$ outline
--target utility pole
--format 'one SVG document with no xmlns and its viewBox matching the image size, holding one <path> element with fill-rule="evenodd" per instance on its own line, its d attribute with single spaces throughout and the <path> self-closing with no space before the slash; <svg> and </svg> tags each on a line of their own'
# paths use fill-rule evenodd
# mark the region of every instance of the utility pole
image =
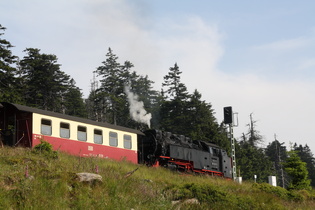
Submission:
<svg viewBox="0 0 315 210">
<path fill-rule="evenodd" d="M 283 169 L 281 162 L 281 154 L 280 156 L 281 147 L 280 142 L 279 144 L 280 146 L 278 151 L 278 147 L 277 147 L 279 140 L 278 142 L 277 137 L 275 133 L 274 136 L 276 143 L 276 153 L 278 157 L 279 167 L 281 175 L 282 185 L 283 189 L 285 187 L 285 183 Z"/>
</svg>

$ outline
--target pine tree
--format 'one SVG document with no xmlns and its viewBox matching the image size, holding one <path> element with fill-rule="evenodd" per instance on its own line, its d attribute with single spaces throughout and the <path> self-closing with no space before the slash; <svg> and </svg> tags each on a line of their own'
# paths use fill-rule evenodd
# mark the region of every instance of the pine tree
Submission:
<svg viewBox="0 0 315 210">
<path fill-rule="evenodd" d="M 315 184 L 315 159 L 312 152 L 311 151 L 307 144 L 303 147 L 302 145 L 297 146 L 296 142 L 294 146 L 294 151 L 296 151 L 299 156 L 300 157 L 302 161 L 306 163 L 307 171 L 308 169 L 309 174 L 308 178 L 311 180 L 311 184 L 314 188 Z"/>
<path fill-rule="evenodd" d="M 259 132 L 256 128 L 255 121 L 254 121 L 251 113 L 250 118 L 249 129 L 246 135 L 243 134 L 242 138 L 236 145 L 236 157 L 237 165 L 241 173 L 240 175 L 245 179 L 253 179 L 254 175 L 257 175 L 257 181 L 261 182 L 266 181 L 268 176 L 272 175 L 272 163 L 269 158 L 265 153 L 264 149 L 257 147 L 258 142 L 262 142 L 262 138 L 259 134 Z"/>
<path fill-rule="evenodd" d="M 211 104 L 207 103 L 203 100 L 201 100 L 202 95 L 196 90 L 192 94 L 188 103 L 188 108 L 186 122 L 186 127 L 189 132 L 188 135 L 193 139 L 197 139 L 205 141 L 214 143 L 220 146 L 230 152 L 230 142 L 225 131 L 226 129 L 218 124 L 216 119 L 214 116 L 214 111 Z"/>
<path fill-rule="evenodd" d="M 13 55 L 10 49 L 11 48 L 13 47 L 10 42 L 6 40 L 1 38 L 1 37 L 5 33 L 1 33 L 1 31 L 5 31 L 7 29 L 0 24 L 0 101 L 15 103 L 22 103 L 22 99 L 20 89 L 19 85 L 18 87 L 19 82 L 17 76 L 17 69 L 13 65 L 17 63 L 18 57 Z"/>
<path fill-rule="evenodd" d="M 24 87 L 25 87 L 24 92 L 25 101 L 26 105 L 46 110 L 54 111 L 58 112 L 62 112 L 62 100 L 63 96 L 67 90 L 69 83 L 70 76 L 66 74 L 60 70 L 60 64 L 57 64 L 57 56 L 50 54 L 41 54 L 39 49 L 31 48 L 27 48 L 24 52 L 28 53 L 20 62 L 22 76 Z"/>
<path fill-rule="evenodd" d="M 284 189 L 286 186 L 286 182 L 284 181 L 288 179 L 286 173 L 285 175 L 282 163 L 286 161 L 287 155 L 287 151 L 285 145 L 284 147 L 284 143 L 285 142 L 281 143 L 276 139 L 268 145 L 265 151 L 266 155 L 269 157 L 270 161 L 274 163 L 274 176 L 275 174 L 278 178 L 277 181 L 278 185 L 283 187 Z"/>
<path fill-rule="evenodd" d="M 174 67 L 170 67 L 168 74 L 165 76 L 164 77 L 164 82 L 162 85 L 162 86 L 167 88 L 166 91 L 167 95 L 168 93 L 168 98 L 173 99 L 177 99 L 181 101 L 187 101 L 189 95 L 186 86 L 181 81 L 181 77 L 179 76 L 183 73 L 179 70 L 179 68 L 176 62 L 174 65 Z"/>
<path fill-rule="evenodd" d="M 72 79 L 71 78 L 69 86 L 66 92 L 65 92 L 62 104 L 63 104 L 63 113 L 74 116 L 85 118 L 87 117 L 87 113 L 84 101 L 82 95 L 81 90 L 74 84 L 76 84 L 74 80 Z"/>
<path fill-rule="evenodd" d="M 96 105 L 101 112 L 99 114 L 102 118 L 98 117 L 101 121 L 105 121 L 110 123 L 117 124 L 117 116 L 122 106 L 124 106 L 126 100 L 124 96 L 124 82 L 121 77 L 127 72 L 122 70 L 122 65 L 118 61 L 118 55 L 117 57 L 109 47 L 107 55 L 106 56 L 106 60 L 102 62 L 103 65 L 98 67 L 96 71 L 97 75 L 101 77 L 100 82 L 101 83 L 100 88 L 95 91 L 95 97 L 93 100 Z"/>
<path fill-rule="evenodd" d="M 288 156 L 289 156 L 284 164 L 285 170 L 287 172 L 291 179 L 288 189 L 295 189 L 299 190 L 304 189 L 310 189 L 310 179 L 308 179 L 308 171 L 305 162 L 301 161 L 301 159 L 298 155 L 296 151 L 292 150 L 288 152 Z"/>
<path fill-rule="evenodd" d="M 130 115 L 128 99 L 125 91 L 125 87 L 130 87 L 132 93 L 139 95 L 138 100 L 143 101 L 144 107 L 150 109 L 151 105 L 151 101 L 156 93 L 156 92 L 152 90 L 152 82 L 147 77 L 140 76 L 131 69 L 135 66 L 129 61 L 125 61 L 123 65 L 118 62 L 118 56 L 114 54 L 110 47 L 106 56 L 106 60 L 102 62 L 103 65 L 98 67 L 95 73 L 101 77 L 100 82 L 101 84 L 99 88 L 92 92 L 89 97 L 88 103 L 93 105 L 93 113 L 96 113 L 98 120 L 133 128 L 140 128 L 145 125 L 142 123 L 136 122 Z"/>
<path fill-rule="evenodd" d="M 188 106 L 189 94 L 185 85 L 180 80 L 180 74 L 182 73 L 179 68 L 176 62 L 174 66 L 170 68 L 168 74 L 164 78 L 164 82 L 161 86 L 166 87 L 166 100 L 162 102 L 161 107 L 161 129 L 169 131 L 175 133 L 186 135 L 187 133 L 187 126 L 186 126 Z"/>
<path fill-rule="evenodd" d="M 240 176 L 241 176 L 246 180 L 252 180 L 254 179 L 254 175 L 257 175 L 257 181 L 260 182 L 265 182 L 267 179 L 272 173 L 272 164 L 269 159 L 265 154 L 263 149 L 262 148 L 258 148 L 254 146 L 247 140 L 243 140 L 236 144 L 236 156 L 237 166 L 240 172 Z"/>
<path fill-rule="evenodd" d="M 252 145 L 253 146 L 258 146 L 256 145 L 262 142 L 262 137 L 259 133 L 255 128 L 256 126 L 256 122 L 258 121 L 254 121 L 253 118 L 253 113 L 251 113 L 250 116 L 250 123 L 248 125 L 249 129 L 247 134 L 248 136 L 248 143 Z"/>
</svg>

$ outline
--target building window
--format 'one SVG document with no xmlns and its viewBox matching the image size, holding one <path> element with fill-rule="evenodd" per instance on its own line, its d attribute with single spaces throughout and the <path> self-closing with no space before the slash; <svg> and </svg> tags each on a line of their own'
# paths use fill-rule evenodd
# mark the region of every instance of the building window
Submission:
<svg viewBox="0 0 315 210">
<path fill-rule="evenodd" d="M 115 132 L 110 132 L 109 135 L 109 144 L 110 146 L 114 146 L 117 147 L 118 146 L 118 142 L 117 133 Z"/>
<path fill-rule="evenodd" d="M 94 143 L 99 144 L 103 144 L 103 141 L 102 130 L 99 130 L 95 129 L 94 132 Z"/>
<path fill-rule="evenodd" d="M 41 134 L 46 135 L 52 135 L 52 129 L 51 120 L 43 119 L 41 119 Z"/>
<path fill-rule="evenodd" d="M 130 135 L 124 135 L 124 148 L 127 149 L 131 149 L 132 148 L 131 137 Z"/>
<path fill-rule="evenodd" d="M 67 123 L 62 123 L 61 121 L 60 126 L 60 137 L 63 138 L 70 138 L 70 125 Z"/>
<path fill-rule="evenodd" d="M 78 126 L 77 136 L 78 140 L 83 141 L 87 141 L 87 131 L 86 127 L 82 126 Z"/>
</svg>

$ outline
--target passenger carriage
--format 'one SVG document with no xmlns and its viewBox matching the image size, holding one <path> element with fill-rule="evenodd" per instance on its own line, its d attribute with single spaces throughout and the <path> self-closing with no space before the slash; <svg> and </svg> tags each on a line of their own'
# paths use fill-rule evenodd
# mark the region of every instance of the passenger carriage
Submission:
<svg viewBox="0 0 315 210">
<path fill-rule="evenodd" d="M 42 110 L 21 105 L 2 102 L 0 105 L 0 126 L 2 138 L 4 145 L 14 146 L 33 147 L 40 143 L 41 140 L 49 142 L 55 150 L 64 151 L 70 154 L 82 156 L 94 156 L 119 160 L 124 159 L 138 164 L 137 142 L 138 136 L 144 134 L 137 130 L 111 124 L 107 123 L 99 122 L 58 113 L 49 111 Z"/>
</svg>

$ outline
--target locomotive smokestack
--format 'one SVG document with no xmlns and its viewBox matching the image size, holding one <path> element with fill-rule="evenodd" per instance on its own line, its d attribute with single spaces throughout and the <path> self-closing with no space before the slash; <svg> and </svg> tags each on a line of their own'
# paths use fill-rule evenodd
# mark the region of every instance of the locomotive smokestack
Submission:
<svg viewBox="0 0 315 210">
<path fill-rule="evenodd" d="M 152 119 L 151 113 L 147 113 L 147 112 L 144 108 L 144 103 L 137 98 L 139 98 L 138 95 L 130 91 L 130 85 L 126 85 L 125 88 L 125 92 L 127 96 L 129 104 L 129 109 L 131 118 L 137 122 L 143 123 L 147 124 L 150 129 L 150 123 L 151 117 Z"/>
</svg>

